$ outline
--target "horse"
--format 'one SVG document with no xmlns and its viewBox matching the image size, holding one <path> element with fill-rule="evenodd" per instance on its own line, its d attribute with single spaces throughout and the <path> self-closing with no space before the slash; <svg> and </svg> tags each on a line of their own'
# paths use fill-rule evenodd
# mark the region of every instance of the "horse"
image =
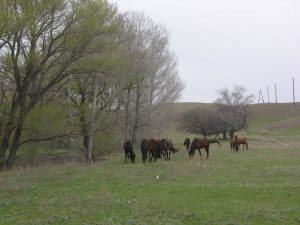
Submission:
<svg viewBox="0 0 300 225">
<path fill-rule="evenodd" d="M 210 144 L 214 143 L 218 143 L 219 146 L 221 146 L 220 142 L 219 141 L 215 139 L 213 140 L 203 139 L 195 138 L 192 142 L 190 146 L 189 155 L 190 160 L 194 158 L 195 150 L 198 150 L 201 158 L 202 159 L 201 151 L 200 149 L 204 148 L 206 152 L 207 156 L 206 157 L 207 160 L 209 157 L 209 150 Z"/>
<path fill-rule="evenodd" d="M 185 140 L 183 144 L 184 145 L 185 145 L 187 151 L 189 151 L 190 143 L 190 139 L 189 138 L 185 138 Z"/>
<path fill-rule="evenodd" d="M 128 163 L 129 163 L 129 157 L 131 162 L 131 163 L 135 163 L 135 156 L 136 156 L 134 152 L 133 153 L 133 149 L 132 142 L 128 140 L 128 141 L 125 142 L 123 146 L 125 153 L 125 164 Z"/>
<path fill-rule="evenodd" d="M 154 160 L 156 161 L 160 156 L 158 145 L 159 143 L 159 139 L 155 139 L 151 138 L 153 139 L 143 139 L 141 143 L 141 150 L 143 163 L 145 163 L 148 157 L 148 151 L 149 153 L 149 161 L 151 164 L 151 162 L 154 156 Z"/>
<path fill-rule="evenodd" d="M 236 149 L 236 142 L 234 138 L 230 139 L 230 147 L 232 151 L 235 151 Z"/>
<path fill-rule="evenodd" d="M 236 146 L 235 147 L 237 152 L 239 150 L 239 146 L 242 144 L 243 145 L 243 149 L 244 149 L 244 145 L 246 145 L 246 149 L 248 149 L 248 142 L 246 137 L 240 138 L 239 139 L 237 135 L 235 135 L 235 144 Z"/>
<path fill-rule="evenodd" d="M 168 138 L 164 138 L 160 140 L 158 145 L 159 151 L 160 156 L 164 156 L 165 161 L 166 160 L 170 160 L 171 151 L 172 152 L 174 153 L 178 151 L 174 148 L 172 140 Z"/>
</svg>

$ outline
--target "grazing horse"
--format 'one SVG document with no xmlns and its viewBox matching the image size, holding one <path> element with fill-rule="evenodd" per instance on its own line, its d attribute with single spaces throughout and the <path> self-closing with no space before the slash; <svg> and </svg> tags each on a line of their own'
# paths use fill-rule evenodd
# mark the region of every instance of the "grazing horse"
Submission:
<svg viewBox="0 0 300 225">
<path fill-rule="evenodd" d="M 128 140 L 128 141 L 125 142 L 123 146 L 124 147 L 125 155 L 125 163 L 129 163 L 129 157 L 131 162 L 131 163 L 135 163 L 135 152 L 134 154 L 133 149 L 132 142 Z"/>
<path fill-rule="evenodd" d="M 192 159 L 194 158 L 195 150 L 198 150 L 201 158 L 202 159 L 201 151 L 200 149 L 204 148 L 206 152 L 207 156 L 206 159 L 210 158 L 209 157 L 209 148 L 211 143 L 218 143 L 219 146 L 221 146 L 220 142 L 217 140 L 213 140 L 203 139 L 195 138 L 192 142 L 190 146 L 189 154 L 189 158 Z"/>
<path fill-rule="evenodd" d="M 141 143 L 141 150 L 143 163 L 145 163 L 148 157 L 148 151 L 149 153 L 149 163 L 150 161 L 151 163 L 153 156 L 155 161 L 160 157 L 158 145 L 159 145 L 159 139 L 155 139 L 151 138 L 153 139 L 143 139 Z"/>
<path fill-rule="evenodd" d="M 189 151 L 190 143 L 190 139 L 189 138 L 185 138 L 185 140 L 183 144 L 184 145 L 186 146 L 186 150 Z"/>
<path fill-rule="evenodd" d="M 246 149 L 248 149 L 248 142 L 246 138 L 247 137 L 240 138 L 239 139 L 237 135 L 235 135 L 235 148 L 237 152 L 239 150 L 239 146 L 242 144 L 243 145 L 243 149 L 244 149 L 244 145 L 246 145 Z"/>
<path fill-rule="evenodd" d="M 160 140 L 158 146 L 160 155 L 165 157 L 163 158 L 166 160 L 170 160 L 171 151 L 172 152 L 174 153 L 178 151 L 174 148 L 172 140 L 168 138 L 164 138 Z"/>
</svg>

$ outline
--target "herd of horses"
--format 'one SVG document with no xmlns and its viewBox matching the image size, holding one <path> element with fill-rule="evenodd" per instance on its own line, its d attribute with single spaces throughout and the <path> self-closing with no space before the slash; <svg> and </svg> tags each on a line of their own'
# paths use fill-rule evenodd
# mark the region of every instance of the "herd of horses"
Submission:
<svg viewBox="0 0 300 225">
<path fill-rule="evenodd" d="M 151 138 L 147 139 L 143 139 L 140 146 L 142 155 L 142 160 L 144 164 L 148 159 L 151 164 L 153 158 L 155 162 L 159 159 L 163 158 L 166 160 L 170 160 L 171 156 L 171 153 L 175 153 L 180 150 L 174 148 L 172 140 L 169 138 L 157 139 L 159 138 Z M 205 149 L 206 153 L 206 159 L 210 158 L 209 157 L 209 151 L 210 145 L 216 143 L 221 146 L 219 140 L 215 139 L 211 140 L 207 139 L 196 138 L 191 142 L 189 138 L 186 138 L 183 144 L 188 152 L 189 159 L 193 159 L 195 154 L 196 150 L 198 150 L 201 158 L 202 159 L 201 149 Z M 127 141 L 124 143 L 125 159 L 125 163 L 129 163 L 129 159 L 131 163 L 135 163 L 135 158 L 136 156 L 133 150 L 133 145 L 131 141 Z M 248 149 L 248 142 L 245 137 L 241 138 L 234 136 L 230 141 L 230 147 L 232 151 L 238 152 L 240 145 L 246 146 L 246 149 Z"/>
</svg>

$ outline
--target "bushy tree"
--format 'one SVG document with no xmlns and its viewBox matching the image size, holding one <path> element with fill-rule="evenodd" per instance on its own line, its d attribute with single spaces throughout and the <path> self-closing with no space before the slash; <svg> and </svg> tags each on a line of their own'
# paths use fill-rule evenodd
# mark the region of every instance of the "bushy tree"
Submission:
<svg viewBox="0 0 300 225">
<path fill-rule="evenodd" d="M 5 32 L 2 32 L 0 37 L 1 57 L 0 69 L 3 76 L 8 77 L 10 83 L 13 88 L 7 101 L 8 113 L 5 121 L 1 121 L 1 128 L 2 132 L 0 142 L 0 167 L 6 166 L 11 167 L 16 156 L 17 151 L 20 144 L 25 120 L 32 109 L 43 99 L 50 97 L 55 90 L 57 85 L 66 80 L 70 75 L 77 74 L 86 69 L 76 63 L 86 57 L 103 50 L 103 42 L 98 42 L 99 38 L 106 38 L 105 34 L 111 29 L 110 18 L 115 16 L 117 10 L 104 0 L 49 0 L 34 1 L 28 0 L 1 0 L 0 18 L 10 18 L 5 20 L 5 26 L 1 20 L 0 27 L 5 27 Z"/>
</svg>

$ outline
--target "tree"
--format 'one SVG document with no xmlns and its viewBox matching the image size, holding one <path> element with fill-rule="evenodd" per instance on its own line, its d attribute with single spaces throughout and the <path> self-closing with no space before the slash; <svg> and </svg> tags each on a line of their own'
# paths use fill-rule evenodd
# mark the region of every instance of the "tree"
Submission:
<svg viewBox="0 0 300 225">
<path fill-rule="evenodd" d="M 249 112 L 248 108 L 249 104 L 253 102 L 254 96 L 251 94 L 247 95 L 244 87 L 240 86 L 236 86 L 231 90 L 225 88 L 218 91 L 220 97 L 215 101 L 219 106 L 219 112 L 221 113 L 223 122 L 223 126 L 227 126 L 226 132 L 227 131 L 230 133 L 230 137 L 232 138 L 235 132 L 245 128 L 247 128 L 248 122 Z M 223 131 L 223 135 L 224 133 L 226 131 Z M 226 133 L 224 135 L 226 138 Z"/>
<path fill-rule="evenodd" d="M 139 13 L 129 13 L 124 15 L 124 30 L 123 34 L 124 46 L 124 51 L 127 57 L 131 59 L 128 63 L 127 80 L 127 92 L 124 96 L 125 114 L 125 127 L 124 135 L 125 139 L 131 139 L 135 144 L 139 138 L 138 133 L 140 136 L 153 135 L 153 131 L 158 131 L 167 120 L 167 116 L 164 112 L 165 108 L 165 104 L 173 102 L 179 98 L 184 86 L 178 75 L 176 57 L 170 52 L 168 42 L 168 34 L 163 26 L 155 24 L 152 20 Z"/>
<path fill-rule="evenodd" d="M 190 133 L 203 135 L 205 139 L 208 135 L 217 135 L 220 133 L 219 124 L 220 123 L 219 119 L 220 119 L 217 113 L 213 111 L 204 109 L 195 109 L 182 113 L 179 120 L 180 122 L 180 128 L 184 131 Z"/>
<path fill-rule="evenodd" d="M 97 52 L 103 51 L 103 42 L 97 41 L 100 39 L 106 40 L 106 33 L 110 31 L 111 27 L 110 19 L 116 15 L 116 9 L 104 0 L 49 0 L 34 1 L 28 0 L 3 0 L 0 11 L 0 18 L 9 16 L 9 20 L 6 19 L 5 32 L 1 33 L 0 39 L 1 55 L 1 72 L 5 77 L 9 77 L 9 82 L 14 88 L 10 95 L 10 99 L 8 103 L 8 113 L 6 121 L 1 121 L 2 127 L 2 133 L 0 141 L 0 167 L 11 167 L 15 159 L 17 151 L 19 147 L 25 119 L 33 108 L 49 93 L 59 84 L 71 75 L 85 71 L 85 68 L 76 63 L 82 59 Z"/>
</svg>

